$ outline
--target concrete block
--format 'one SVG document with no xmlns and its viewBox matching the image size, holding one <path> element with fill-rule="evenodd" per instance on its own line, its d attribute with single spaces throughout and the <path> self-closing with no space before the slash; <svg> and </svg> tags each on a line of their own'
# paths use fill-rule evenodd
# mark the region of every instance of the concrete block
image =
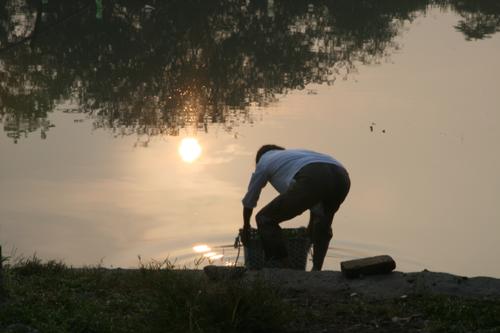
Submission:
<svg viewBox="0 0 500 333">
<path fill-rule="evenodd" d="M 378 256 L 347 261 L 341 262 L 341 270 L 344 275 L 348 278 L 356 278 L 361 275 L 365 275 L 384 274 L 390 272 L 396 268 L 396 263 L 390 256 L 386 255 Z"/>
</svg>

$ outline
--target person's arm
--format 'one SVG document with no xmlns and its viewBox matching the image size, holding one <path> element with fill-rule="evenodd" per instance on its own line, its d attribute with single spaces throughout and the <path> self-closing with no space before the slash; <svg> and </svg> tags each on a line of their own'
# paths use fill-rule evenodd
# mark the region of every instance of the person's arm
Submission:
<svg viewBox="0 0 500 333">
<path fill-rule="evenodd" d="M 243 228 L 245 229 L 249 229 L 251 227 L 250 224 L 250 220 L 254 209 L 245 207 L 243 209 L 243 214 L 244 224 Z"/>
<path fill-rule="evenodd" d="M 244 207 L 243 210 L 243 217 L 244 223 L 243 228 L 240 233 L 241 240 L 244 246 L 250 246 L 250 242 L 251 228 L 250 222 L 253 211 L 253 209 L 252 208 Z"/>
<path fill-rule="evenodd" d="M 243 228 L 240 232 L 240 237 L 243 244 L 248 247 L 251 246 L 250 240 L 251 232 L 251 227 L 250 222 L 253 211 L 253 207 L 255 207 L 259 198 L 262 188 L 266 185 L 268 181 L 266 168 L 261 165 L 263 164 L 258 164 L 255 171 L 252 175 L 248 189 L 246 194 L 242 201 L 243 205 L 243 222 L 244 220 Z"/>
</svg>

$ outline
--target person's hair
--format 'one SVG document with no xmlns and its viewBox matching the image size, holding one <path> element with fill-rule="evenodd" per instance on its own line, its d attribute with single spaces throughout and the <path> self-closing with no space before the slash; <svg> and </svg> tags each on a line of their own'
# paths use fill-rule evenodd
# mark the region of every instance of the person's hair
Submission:
<svg viewBox="0 0 500 333">
<path fill-rule="evenodd" d="M 256 163 L 257 165 L 259 161 L 262 156 L 266 153 L 273 150 L 285 150 L 285 148 L 275 145 L 271 145 L 264 145 L 257 151 L 256 158 Z"/>
</svg>

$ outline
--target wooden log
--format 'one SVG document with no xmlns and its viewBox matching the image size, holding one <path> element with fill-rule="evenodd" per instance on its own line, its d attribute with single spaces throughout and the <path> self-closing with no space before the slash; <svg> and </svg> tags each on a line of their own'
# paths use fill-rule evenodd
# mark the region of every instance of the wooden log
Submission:
<svg viewBox="0 0 500 333">
<path fill-rule="evenodd" d="M 386 255 L 378 256 L 347 261 L 341 262 L 341 270 L 344 275 L 348 278 L 356 278 L 361 275 L 365 275 L 384 274 L 390 272 L 396 268 L 396 263 L 390 256 Z"/>
</svg>

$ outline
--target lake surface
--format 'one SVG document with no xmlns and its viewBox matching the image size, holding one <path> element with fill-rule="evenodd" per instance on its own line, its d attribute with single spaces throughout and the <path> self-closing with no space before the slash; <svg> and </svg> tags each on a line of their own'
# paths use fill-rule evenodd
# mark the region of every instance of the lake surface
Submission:
<svg viewBox="0 0 500 333">
<path fill-rule="evenodd" d="M 193 267 L 193 261 L 201 256 L 192 247 L 206 244 L 216 254 L 225 254 L 216 264 L 234 262 L 238 252 L 231 248 L 242 222 L 242 200 L 255 165 L 255 154 L 260 145 L 272 143 L 289 148 L 305 148 L 331 155 L 348 168 L 352 182 L 351 192 L 334 219 L 334 234 L 323 269 L 340 270 L 340 261 L 384 254 L 392 255 L 399 271 L 431 270 L 469 276 L 490 276 L 500 278 L 500 153 L 500 6 L 497 1 L 414 0 L 403 3 L 354 1 L 251 1 L 149 2 L 150 9 L 133 1 L 74 1 L 70 3 L 6 0 L 0 6 L 0 111 L 3 130 L 0 134 L 0 243 L 5 255 L 35 255 L 44 260 L 56 259 L 75 266 L 102 264 L 107 267 L 137 267 L 140 255 L 142 262 L 170 260 Z M 184 161 L 179 150 L 183 139 L 196 138 L 202 153 L 191 162 Z M 277 194 L 270 185 L 263 190 L 256 212 Z M 281 225 L 290 228 L 308 224 L 308 213 Z"/>
</svg>

